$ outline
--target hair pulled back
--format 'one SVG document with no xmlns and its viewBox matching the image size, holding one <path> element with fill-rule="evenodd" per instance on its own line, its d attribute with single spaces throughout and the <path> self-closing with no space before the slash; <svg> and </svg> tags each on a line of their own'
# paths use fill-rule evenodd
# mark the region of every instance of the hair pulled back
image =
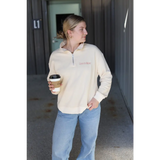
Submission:
<svg viewBox="0 0 160 160">
<path fill-rule="evenodd" d="M 62 31 L 58 33 L 57 32 L 57 37 L 55 38 L 67 40 L 69 38 L 68 35 L 67 31 L 69 30 L 73 30 L 78 24 L 79 23 L 83 21 L 85 22 L 84 18 L 80 16 L 76 15 L 71 15 L 69 16 L 64 20 L 63 25 L 63 31 Z"/>
</svg>

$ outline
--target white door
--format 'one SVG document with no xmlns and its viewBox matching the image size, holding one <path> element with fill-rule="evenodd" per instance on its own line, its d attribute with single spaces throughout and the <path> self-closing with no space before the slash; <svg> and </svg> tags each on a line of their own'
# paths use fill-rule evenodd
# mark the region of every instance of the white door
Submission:
<svg viewBox="0 0 160 160">
<path fill-rule="evenodd" d="M 51 2 L 50 1 L 48 6 L 49 22 L 50 40 L 51 52 L 52 52 L 57 49 L 59 48 L 60 44 L 62 41 L 61 39 L 57 39 L 53 38 L 56 37 L 57 33 L 57 25 L 58 17 L 63 17 L 68 15 L 66 14 L 70 14 L 81 15 L 80 10 L 80 4 L 78 3 L 61 4 L 55 4 Z"/>
</svg>

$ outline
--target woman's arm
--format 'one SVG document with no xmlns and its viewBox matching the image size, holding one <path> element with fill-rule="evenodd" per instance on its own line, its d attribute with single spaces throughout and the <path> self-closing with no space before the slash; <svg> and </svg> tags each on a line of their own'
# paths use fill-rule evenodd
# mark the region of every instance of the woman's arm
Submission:
<svg viewBox="0 0 160 160">
<path fill-rule="evenodd" d="M 97 73 L 100 77 L 100 85 L 95 95 L 87 105 L 92 107 L 88 108 L 91 110 L 94 108 L 97 108 L 99 104 L 102 100 L 108 96 L 111 86 L 112 80 L 112 76 L 110 70 L 106 61 L 102 52 L 96 47 L 96 63 Z"/>
<path fill-rule="evenodd" d="M 51 54 L 49 61 L 49 73 L 47 77 L 48 84 L 49 90 L 50 90 L 52 94 L 56 95 L 59 93 L 56 92 L 51 91 L 54 89 L 54 86 L 49 79 L 50 75 L 55 74 L 56 74 L 55 70 L 54 63 L 52 55 Z"/>
</svg>

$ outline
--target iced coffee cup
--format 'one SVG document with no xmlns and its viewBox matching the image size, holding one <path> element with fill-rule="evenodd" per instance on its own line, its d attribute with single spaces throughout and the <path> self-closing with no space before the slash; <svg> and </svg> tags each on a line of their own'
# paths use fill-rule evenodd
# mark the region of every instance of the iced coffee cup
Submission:
<svg viewBox="0 0 160 160">
<path fill-rule="evenodd" d="M 56 93 L 59 93 L 61 84 L 62 82 L 61 76 L 58 74 L 53 74 L 52 76 L 51 74 L 49 78 L 52 83 L 54 87 L 54 89 L 52 91 Z"/>
</svg>

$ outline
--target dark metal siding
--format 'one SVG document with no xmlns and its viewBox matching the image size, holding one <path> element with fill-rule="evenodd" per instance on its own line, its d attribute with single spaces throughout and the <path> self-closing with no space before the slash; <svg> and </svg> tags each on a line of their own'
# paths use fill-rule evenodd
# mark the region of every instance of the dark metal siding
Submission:
<svg viewBox="0 0 160 160">
<path fill-rule="evenodd" d="M 113 74 L 114 72 L 115 63 L 114 44 L 114 11 L 113 13 L 114 6 L 114 2 L 110 0 L 100 0 L 102 1 L 94 0 L 82 0 L 82 15 L 86 21 L 87 25 L 88 34 L 87 37 L 87 43 L 95 44 L 103 53 L 110 68 L 112 72 Z"/>
<path fill-rule="evenodd" d="M 44 0 L 27 0 L 27 74 L 44 74 L 48 73 L 48 64 L 50 52 L 49 41 L 48 23 L 47 12 L 47 2 Z M 42 23 L 41 22 L 42 28 L 38 30 L 34 30 L 33 27 L 33 19 L 41 19 Z"/>
<path fill-rule="evenodd" d="M 136 0 L 117 0 L 119 1 L 115 1 L 115 38 L 116 36 L 115 43 L 115 58 L 116 56 L 115 63 L 115 74 L 117 78 L 125 101 L 128 109 L 133 121 L 136 121 Z M 124 23 L 126 15 L 126 13 L 129 8 L 129 10 L 128 19 L 126 28 L 124 33 Z"/>
<path fill-rule="evenodd" d="M 27 30 L 27 73 L 30 74 L 44 74 L 48 73 L 48 62 L 50 53 L 49 40 L 48 22 L 47 15 L 47 1 L 45 0 L 27 0 L 27 25 L 28 23 Z M 109 66 L 113 74 L 114 72 L 115 61 L 114 48 L 114 15 L 113 8 L 114 10 L 114 5 L 113 1 L 107 0 L 98 1 L 96 0 L 82 0 L 82 14 L 85 19 L 87 23 L 87 29 L 89 33 L 87 37 L 87 42 L 93 44 L 94 44 L 103 52 Z M 33 30 L 32 22 L 33 24 L 33 19 L 42 19 L 42 28 L 39 30 Z"/>
</svg>

